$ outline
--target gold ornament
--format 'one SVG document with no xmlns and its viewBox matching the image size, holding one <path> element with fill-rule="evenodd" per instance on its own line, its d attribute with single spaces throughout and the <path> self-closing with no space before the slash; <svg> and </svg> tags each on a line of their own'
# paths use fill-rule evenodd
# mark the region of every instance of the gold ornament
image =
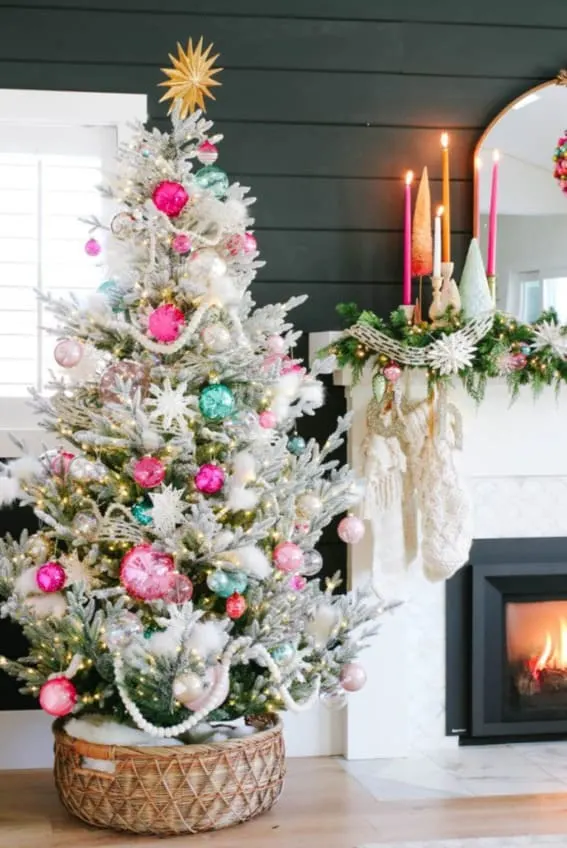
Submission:
<svg viewBox="0 0 567 848">
<path fill-rule="evenodd" d="M 211 43 L 204 52 L 202 36 L 194 49 L 190 38 L 185 52 L 178 42 L 178 57 L 168 54 L 174 68 L 162 68 L 168 79 L 158 85 L 169 89 L 159 101 L 172 100 L 168 113 L 172 112 L 178 103 L 180 119 L 184 119 L 198 107 L 205 112 L 204 97 L 215 99 L 209 88 L 222 84 L 212 77 L 224 69 L 212 67 L 219 54 L 209 57 L 213 45 Z"/>
</svg>

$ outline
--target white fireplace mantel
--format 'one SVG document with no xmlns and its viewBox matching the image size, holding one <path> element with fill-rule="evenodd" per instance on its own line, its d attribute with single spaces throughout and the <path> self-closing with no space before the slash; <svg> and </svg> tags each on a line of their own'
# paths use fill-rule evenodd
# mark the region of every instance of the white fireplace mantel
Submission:
<svg viewBox="0 0 567 848">
<path fill-rule="evenodd" d="M 535 400 L 529 388 L 525 388 L 512 406 L 505 381 L 492 380 L 481 405 L 476 405 L 458 384 L 451 395 L 463 415 L 464 447 L 460 465 L 468 480 L 473 502 L 475 538 L 506 538 L 567 536 L 567 451 L 563 449 L 567 427 L 567 395 L 556 398 L 554 390 L 547 389 Z M 422 576 L 419 560 L 407 573 L 378 575 L 377 583 L 385 597 L 401 599 L 404 605 L 384 617 L 380 632 L 361 659 L 368 671 L 368 683 L 362 691 L 350 697 L 344 718 L 343 753 L 350 759 L 408 756 L 416 750 L 457 744 L 456 736 L 447 737 L 445 727 L 445 584 L 431 584 Z M 347 442 L 349 464 L 361 474 L 365 463 L 361 451 L 366 429 L 366 408 L 372 393 L 369 369 L 354 387 L 349 369 L 334 373 L 334 384 L 344 388 L 348 410 L 354 415 Z M 364 541 L 348 550 L 348 578 L 350 587 L 365 584 L 373 572 L 373 540 L 368 526 Z M 322 347 L 335 341 L 339 333 L 312 333 L 309 340 L 310 361 Z M 416 391 L 421 392 L 420 377 L 416 377 Z"/>
</svg>

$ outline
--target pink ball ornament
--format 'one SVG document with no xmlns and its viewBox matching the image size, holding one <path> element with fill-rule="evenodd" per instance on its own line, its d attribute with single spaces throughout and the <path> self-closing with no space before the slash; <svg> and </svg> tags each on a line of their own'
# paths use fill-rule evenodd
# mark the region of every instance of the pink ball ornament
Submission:
<svg viewBox="0 0 567 848">
<path fill-rule="evenodd" d="M 64 477 L 69 471 L 70 466 L 75 457 L 73 453 L 60 450 L 57 453 L 50 462 L 50 467 L 51 471 L 55 476 Z"/>
<path fill-rule="evenodd" d="M 183 255 L 189 253 L 192 243 L 190 237 L 184 233 L 180 233 L 175 236 L 172 241 L 171 246 L 173 251 L 179 255 Z"/>
<path fill-rule="evenodd" d="M 527 364 L 528 360 L 526 355 L 523 352 L 513 353 L 510 359 L 511 361 L 511 366 L 512 370 L 517 371 L 522 370 Z"/>
<path fill-rule="evenodd" d="M 225 472 L 220 466 L 210 463 L 206 463 L 200 467 L 195 477 L 195 485 L 198 490 L 205 494 L 214 494 L 221 490 L 224 484 L 225 478 Z"/>
<path fill-rule="evenodd" d="M 133 476 L 136 483 L 141 487 L 145 489 L 149 489 L 154 488 L 162 483 L 165 477 L 166 471 L 165 467 L 161 461 L 154 457 L 146 456 L 136 461 L 133 471 Z"/>
<path fill-rule="evenodd" d="M 185 323 L 185 318 L 183 312 L 172 304 L 162 304 L 151 313 L 148 320 L 148 327 L 152 336 L 160 342 L 165 343 L 170 343 L 174 341 L 178 338 Z"/>
<path fill-rule="evenodd" d="M 78 694 L 75 685 L 67 678 L 63 676 L 59 676 L 49 680 L 42 685 L 39 694 L 39 702 L 42 709 L 51 716 L 62 717 L 71 713 L 78 700 Z"/>
<path fill-rule="evenodd" d="M 243 252 L 244 252 L 244 237 L 239 234 L 233 234 L 228 240 L 226 244 L 226 248 L 231 255 L 235 256 Z"/>
<path fill-rule="evenodd" d="M 276 415 L 273 411 L 268 409 L 261 412 L 259 416 L 259 423 L 262 428 L 267 429 L 272 429 L 276 427 L 277 423 L 277 419 Z"/>
<path fill-rule="evenodd" d="M 85 243 L 85 251 L 88 256 L 93 257 L 98 256 L 101 252 L 102 248 L 99 242 L 96 239 L 92 238 Z"/>
<path fill-rule="evenodd" d="M 163 597 L 164 601 L 169 604 L 181 605 L 191 600 L 193 593 L 193 585 L 191 580 L 183 574 L 172 574 L 171 584 L 169 589 Z"/>
<path fill-rule="evenodd" d="M 340 682 L 343 689 L 349 692 L 359 691 L 365 685 L 367 677 L 365 670 L 359 663 L 348 663 L 342 666 L 340 674 Z"/>
<path fill-rule="evenodd" d="M 383 370 L 383 375 L 385 379 L 392 383 L 396 383 L 402 374 L 402 368 L 397 364 L 392 362 L 385 366 Z"/>
<path fill-rule="evenodd" d="M 273 552 L 273 558 L 275 566 L 280 570 L 284 572 L 297 572 L 303 564 L 304 560 L 303 552 L 299 546 L 292 542 L 282 542 L 276 546 Z"/>
<path fill-rule="evenodd" d="M 149 376 L 144 366 L 140 363 L 124 360 L 110 365 L 104 370 L 99 385 L 99 392 L 102 401 L 106 403 L 118 403 L 122 400 L 122 396 L 118 389 L 117 381 L 119 380 L 130 385 L 131 396 L 139 389 L 143 398 L 147 392 L 149 381 Z"/>
<path fill-rule="evenodd" d="M 204 708 L 209 701 L 213 687 L 215 690 L 215 694 L 219 697 L 214 699 L 222 704 L 226 699 L 229 693 L 230 684 L 229 677 L 224 668 L 219 662 L 216 665 L 208 669 L 206 673 L 206 679 L 207 687 L 204 693 L 192 701 L 184 701 L 184 706 L 196 713 Z"/>
<path fill-rule="evenodd" d="M 40 566 L 37 570 L 35 576 L 36 584 L 41 591 L 47 593 L 52 593 L 60 591 L 64 587 L 66 580 L 66 574 L 64 569 L 57 561 L 49 561 Z"/>
<path fill-rule="evenodd" d="M 152 195 L 152 199 L 157 209 L 166 215 L 171 218 L 177 217 L 182 211 L 189 200 L 189 196 L 183 185 L 177 182 L 165 180 L 159 183 L 154 190 Z"/>
<path fill-rule="evenodd" d="M 240 593 L 233 593 L 226 601 L 226 612 L 228 617 L 234 620 L 240 619 L 247 609 L 247 604 L 245 599 Z"/>
<path fill-rule="evenodd" d="M 276 335 L 272 335 L 267 339 L 266 344 L 267 349 L 270 353 L 278 355 L 284 355 L 286 348 L 286 344 L 284 339 L 280 336 Z"/>
<path fill-rule="evenodd" d="M 71 368 L 77 365 L 80 361 L 83 355 L 83 345 L 79 341 L 72 339 L 65 339 L 58 342 L 54 350 L 54 358 L 58 365 L 65 368 Z"/>
<path fill-rule="evenodd" d="M 212 165 L 218 160 L 218 149 L 214 144 L 207 140 L 203 141 L 197 149 L 197 158 L 204 166 Z"/>
<path fill-rule="evenodd" d="M 345 516 L 339 523 L 337 530 L 339 538 L 344 542 L 348 544 L 356 544 L 361 541 L 365 533 L 365 527 L 363 522 L 355 516 Z"/>
<path fill-rule="evenodd" d="M 174 564 L 173 557 L 169 554 L 155 550 L 148 542 L 136 546 L 129 550 L 123 557 L 120 570 L 120 581 L 130 596 L 143 601 L 149 601 L 162 598 L 172 589 Z"/>
<path fill-rule="evenodd" d="M 295 574 L 290 577 L 288 584 L 289 588 L 294 591 L 301 591 L 305 588 L 307 584 L 307 580 L 303 575 Z"/>
<path fill-rule="evenodd" d="M 243 239 L 242 249 L 245 254 L 251 254 L 257 252 L 257 241 L 254 235 L 250 232 L 245 232 Z"/>
</svg>

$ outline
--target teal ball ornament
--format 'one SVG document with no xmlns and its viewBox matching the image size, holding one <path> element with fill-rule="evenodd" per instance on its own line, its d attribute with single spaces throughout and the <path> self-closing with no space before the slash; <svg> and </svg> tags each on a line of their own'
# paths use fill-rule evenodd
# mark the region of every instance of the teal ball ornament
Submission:
<svg viewBox="0 0 567 848">
<path fill-rule="evenodd" d="M 133 516 L 136 521 L 143 526 L 147 526 L 152 523 L 152 504 L 144 502 L 134 504 L 131 510 Z"/>
<path fill-rule="evenodd" d="M 242 594 L 245 592 L 248 586 L 248 576 L 242 572 L 231 572 L 227 574 L 231 588 L 231 594 L 237 593 Z"/>
<path fill-rule="evenodd" d="M 306 448 L 306 443 L 304 438 L 298 435 L 294 435 L 289 439 L 287 444 L 287 448 L 289 452 L 296 456 L 300 456 L 304 452 Z"/>
<path fill-rule="evenodd" d="M 195 173 L 195 180 L 200 188 L 210 190 L 217 198 L 221 198 L 225 196 L 229 188 L 229 180 L 225 172 L 213 165 L 202 168 Z"/>
<path fill-rule="evenodd" d="M 217 595 L 223 598 L 229 598 L 234 592 L 229 574 L 220 570 L 218 570 L 207 576 L 207 585 L 209 589 Z"/>
<path fill-rule="evenodd" d="M 120 312 L 123 308 L 123 297 L 121 289 L 114 280 L 106 280 L 97 289 L 98 293 L 103 294 L 114 313 Z"/>
<path fill-rule="evenodd" d="M 531 348 L 529 345 L 525 344 L 520 347 L 521 354 L 522 353 L 527 356 L 531 353 Z"/>
<path fill-rule="evenodd" d="M 221 421 L 229 417 L 234 412 L 235 406 L 235 401 L 233 393 L 226 385 L 218 383 L 219 384 L 210 384 L 202 389 L 199 396 L 199 408 L 203 416 L 207 419 L 213 421 Z"/>
<path fill-rule="evenodd" d="M 275 662 L 279 664 L 284 664 L 290 661 L 293 657 L 295 653 L 294 647 L 289 643 L 283 643 L 275 647 L 270 652 Z"/>
</svg>

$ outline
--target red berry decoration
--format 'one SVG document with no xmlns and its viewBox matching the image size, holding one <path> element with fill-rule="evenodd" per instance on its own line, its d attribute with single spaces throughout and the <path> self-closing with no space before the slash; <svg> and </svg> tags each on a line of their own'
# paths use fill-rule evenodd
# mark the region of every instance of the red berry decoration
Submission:
<svg viewBox="0 0 567 848">
<path fill-rule="evenodd" d="M 73 709 L 78 699 L 77 690 L 73 683 L 67 678 L 63 676 L 58 676 L 47 681 L 42 686 L 39 693 L 39 702 L 42 709 L 50 715 L 57 717 L 62 717 L 69 714 Z"/>
<path fill-rule="evenodd" d="M 226 602 L 226 612 L 229 618 L 234 620 L 238 619 L 243 615 L 247 608 L 247 604 L 245 599 L 240 593 L 235 593 L 229 597 Z"/>
<path fill-rule="evenodd" d="M 162 181 L 155 188 L 152 195 L 152 199 L 157 209 L 166 215 L 171 218 L 177 217 L 181 212 L 189 200 L 189 196 L 183 185 L 177 182 L 169 181 Z"/>
</svg>

